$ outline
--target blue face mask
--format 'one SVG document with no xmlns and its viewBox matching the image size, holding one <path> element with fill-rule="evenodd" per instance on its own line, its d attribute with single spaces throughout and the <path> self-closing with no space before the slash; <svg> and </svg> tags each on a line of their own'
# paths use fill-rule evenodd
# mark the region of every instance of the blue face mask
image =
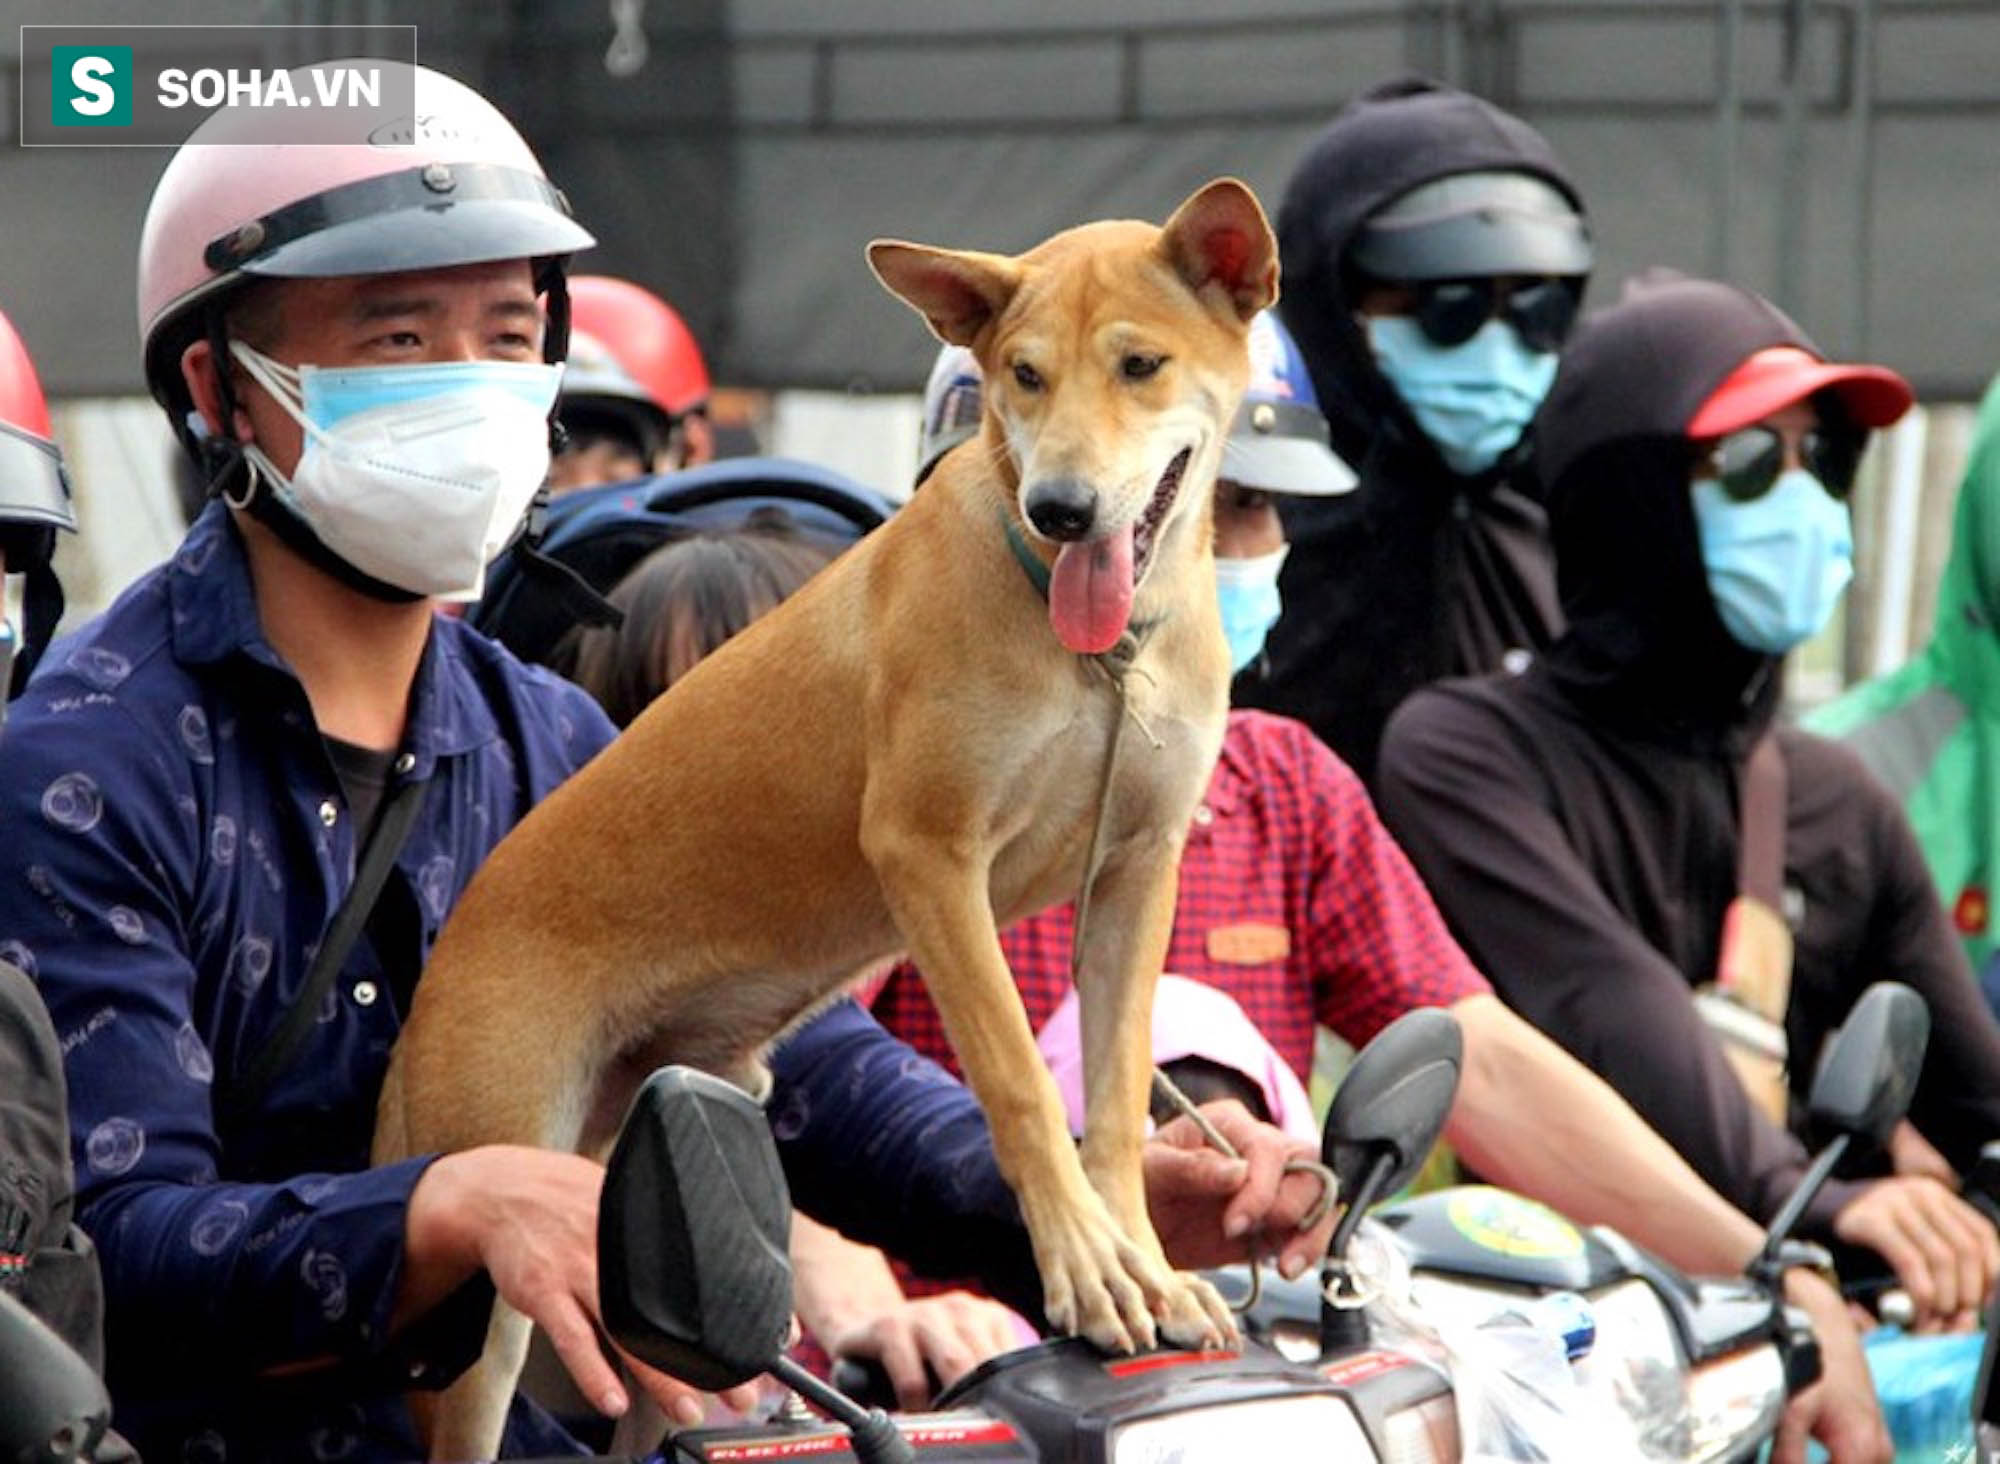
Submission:
<svg viewBox="0 0 2000 1464">
<path fill-rule="evenodd" d="M 481 360 L 369 366 L 324 367 L 309 365 L 298 367 L 296 377 L 302 414 L 315 425 L 325 430 L 352 416 L 385 407 L 403 408 L 470 391 L 496 391 L 516 396 L 542 416 L 551 409 L 561 378 L 561 364 Z"/>
<path fill-rule="evenodd" d="M 1280 617 L 1282 605 L 1277 580 L 1290 546 L 1283 546 L 1269 554 L 1244 558 L 1217 557 L 1215 562 L 1222 623 L 1230 650 L 1232 675 L 1240 672 L 1259 656 L 1270 630 Z"/>
<path fill-rule="evenodd" d="M 1741 646 L 1781 656 L 1819 631 L 1827 623 L 1852 575 L 1852 535 L 1847 507 L 1830 496 L 1811 473 L 1795 468 L 1782 473 L 1768 491 L 1745 503 L 1730 498 L 1716 479 L 1696 479 L 1692 492 L 1701 552 L 1710 592 L 1724 626 Z"/>
<path fill-rule="evenodd" d="M 1377 365 L 1446 462 L 1457 473 L 1470 477 L 1491 468 L 1518 440 L 1546 396 L 1557 372 L 1557 354 L 1528 350 L 1512 326 L 1497 316 L 1459 346 L 1441 347 L 1430 340 L 1412 316 L 1376 316 L 1367 318 L 1366 329 Z"/>
</svg>

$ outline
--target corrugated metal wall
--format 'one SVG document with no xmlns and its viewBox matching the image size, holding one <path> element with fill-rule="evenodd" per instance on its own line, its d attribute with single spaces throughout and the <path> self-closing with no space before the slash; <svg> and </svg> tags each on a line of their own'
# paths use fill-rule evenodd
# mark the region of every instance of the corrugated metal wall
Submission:
<svg viewBox="0 0 2000 1464">
<path fill-rule="evenodd" d="M 92 18 L 107 21 L 417 21 L 422 58 L 486 89 L 520 124 L 602 244 L 583 264 L 644 280 L 677 302 L 709 346 L 719 380 L 753 386 L 901 392 L 920 382 L 933 350 L 919 322 L 870 279 L 861 250 L 881 233 L 1010 251 L 1092 216 L 1158 216 L 1215 173 L 1242 175 L 1273 205 L 1300 149 L 1343 97 L 1379 79 L 1412 68 L 1472 86 L 1540 125 L 1573 167 L 1591 207 L 1600 243 L 1599 299 L 1630 271 L 1656 262 L 1729 275 L 1787 301 L 1829 350 L 1885 359 L 1912 376 L 1932 404 L 1973 398 L 2000 363 L 2000 299 L 1988 263 L 2000 225 L 2000 4 L 1969 0 L 1029 0 L 394 0 L 102 0 Z M 164 152 L 0 149 L 0 195 L 7 197 L 0 293 L 58 396 L 138 391 L 131 279 L 140 219 Z M 864 476 L 891 487 L 902 449 L 856 435 L 907 435 L 908 403 L 842 416 L 838 399 L 816 398 L 774 415 L 788 449 L 816 441 Z M 1933 434 L 1925 524 L 1948 502 L 1955 474 L 1948 435 Z M 84 491 L 123 493 L 98 476 L 146 472 L 143 452 L 91 470 Z M 636 29 L 647 45 L 636 70 L 606 66 L 613 40 Z M 62 0 L 26 0 L 21 21 L 73 20 Z M 12 141 L 11 94 L 0 127 Z"/>
</svg>

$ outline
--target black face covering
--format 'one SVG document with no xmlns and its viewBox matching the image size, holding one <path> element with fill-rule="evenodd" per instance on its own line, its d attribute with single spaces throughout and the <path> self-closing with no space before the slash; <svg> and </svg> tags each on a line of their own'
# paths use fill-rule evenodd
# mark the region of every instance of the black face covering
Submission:
<svg viewBox="0 0 2000 1464">
<path fill-rule="evenodd" d="M 1359 227 L 1370 214 L 1420 184 L 1454 174 L 1492 170 L 1517 171 L 1545 179 L 1581 209 L 1576 190 L 1546 141 L 1527 123 L 1466 92 L 1411 76 L 1369 90 L 1345 106 L 1313 142 L 1288 181 L 1277 219 L 1283 287 L 1278 309 L 1305 356 L 1320 403 L 1330 421 L 1334 449 L 1358 469 L 1386 427 L 1408 444 L 1429 454 L 1428 444 L 1379 370 L 1355 316 L 1354 284 L 1340 265 Z"/>
<path fill-rule="evenodd" d="M 1525 484 L 1517 484 L 1518 450 L 1472 479 L 1450 469 L 1379 369 L 1354 312 L 1356 284 L 1340 263 L 1366 217 L 1420 184 L 1466 172 L 1514 172 L 1543 180 L 1575 203 L 1576 193 L 1546 142 L 1526 123 L 1469 94 L 1414 77 L 1375 88 L 1348 104 L 1310 146 L 1289 180 L 1278 217 L 1283 289 L 1278 309 L 1302 349 L 1336 449 L 1360 477 L 1356 491 L 1332 498 L 1283 497 L 1279 507 L 1292 548 L 1279 581 L 1286 610 L 1268 640 L 1263 665 L 1236 679 L 1233 700 L 1300 718 L 1370 782 L 1383 724 L 1409 691 L 1442 677 L 1499 669 L 1516 652 L 1541 650 L 1552 638 L 1558 615 L 1542 510 Z"/>
<path fill-rule="evenodd" d="M 1569 627 L 1545 656 L 1551 675 L 1594 713 L 1624 730 L 1680 740 L 1740 740 L 1762 730 L 1776 705 L 1778 659 L 1747 649 L 1731 638 L 1716 613 L 1703 568 L 1690 488 L 1695 455 L 1684 426 L 1727 376 L 1750 355 L 1774 345 L 1818 351 L 1794 323 L 1761 298 L 1731 286 L 1657 271 L 1630 282 L 1622 301 L 1587 318 L 1572 339 L 1537 425 L 1534 463 L 1546 487 L 1560 598 Z"/>
</svg>

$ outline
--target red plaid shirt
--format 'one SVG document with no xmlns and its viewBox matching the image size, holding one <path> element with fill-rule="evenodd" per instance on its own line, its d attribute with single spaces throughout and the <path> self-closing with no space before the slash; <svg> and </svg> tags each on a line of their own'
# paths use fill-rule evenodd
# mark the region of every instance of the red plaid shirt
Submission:
<svg viewBox="0 0 2000 1464">
<path fill-rule="evenodd" d="M 1357 1047 L 1406 1010 L 1456 1001 L 1491 989 L 1452 938 L 1414 870 L 1379 821 L 1358 777 L 1299 722 L 1254 711 L 1232 711 L 1220 758 L 1183 853 L 1176 917 L 1166 969 L 1219 987 L 1236 1000 L 1303 1082 L 1308 1077 L 1317 1020 Z M 1000 936 L 1032 1027 L 1039 1030 L 1068 991 L 1073 907 L 1065 905 L 1019 923 Z M 957 1073 L 943 1026 L 914 966 L 898 965 L 872 998 L 873 1013 L 896 1035 Z"/>
</svg>

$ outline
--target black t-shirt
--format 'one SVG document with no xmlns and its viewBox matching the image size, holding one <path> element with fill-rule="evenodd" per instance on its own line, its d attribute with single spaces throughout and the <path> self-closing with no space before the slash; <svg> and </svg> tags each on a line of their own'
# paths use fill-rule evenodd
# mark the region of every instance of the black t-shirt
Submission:
<svg viewBox="0 0 2000 1464">
<path fill-rule="evenodd" d="M 421 949 L 421 918 L 410 883 L 392 871 L 365 926 L 365 939 L 371 943 L 397 1003 L 397 1010 L 406 1015 L 421 965 L 412 953 Z M 372 837 L 391 778 L 397 753 L 372 749 L 326 736 L 324 742 L 357 830 L 357 861 Z"/>
<path fill-rule="evenodd" d="M 366 839 L 373 829 L 394 763 L 395 753 L 368 748 L 332 737 L 323 737 L 324 742 L 357 830 L 357 849 L 364 848 Z"/>
</svg>

